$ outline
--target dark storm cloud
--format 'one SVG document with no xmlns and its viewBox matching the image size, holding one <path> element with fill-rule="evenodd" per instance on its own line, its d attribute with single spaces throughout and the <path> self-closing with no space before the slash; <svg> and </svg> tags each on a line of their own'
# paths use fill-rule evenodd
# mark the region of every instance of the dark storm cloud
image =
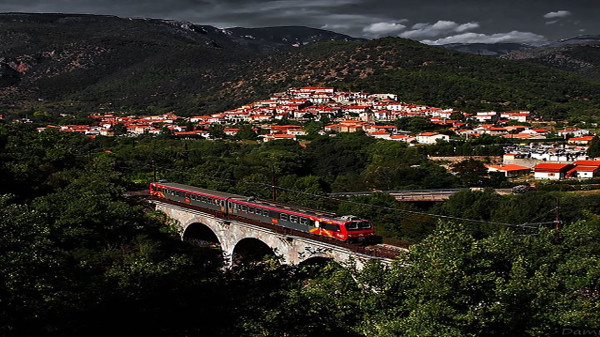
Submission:
<svg viewBox="0 0 600 337">
<path fill-rule="evenodd" d="M 600 5 L 597 0 L 417 0 L 223 0 L 170 0 L 166 1 L 142 0 L 125 1 L 115 0 L 5 0 L 0 3 L 0 11 L 86 13 L 115 15 L 125 17 L 148 17 L 181 20 L 224 27 L 242 26 L 247 27 L 256 27 L 286 25 L 301 25 L 322 28 L 358 37 L 402 36 L 434 44 L 443 43 L 447 41 L 473 42 L 538 42 L 543 40 L 570 37 L 582 34 L 600 34 Z"/>
</svg>

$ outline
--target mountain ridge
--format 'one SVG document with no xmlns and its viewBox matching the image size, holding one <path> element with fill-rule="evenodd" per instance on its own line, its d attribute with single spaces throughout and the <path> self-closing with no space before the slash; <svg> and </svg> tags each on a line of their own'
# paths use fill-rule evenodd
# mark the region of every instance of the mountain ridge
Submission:
<svg viewBox="0 0 600 337">
<path fill-rule="evenodd" d="M 570 72 L 595 81 L 600 81 L 600 35 L 586 35 L 567 39 L 559 40 L 540 47 L 525 50 L 513 51 L 499 57 L 504 59 L 526 61 Z"/>
<path fill-rule="evenodd" d="M 176 110 L 186 114 L 204 114 L 218 112 L 293 86 L 326 85 L 346 89 L 398 93 L 401 100 L 474 111 L 482 109 L 528 109 L 557 117 L 566 115 L 576 105 L 580 114 L 597 114 L 594 102 L 600 101 L 600 85 L 565 73 L 529 63 L 476 56 L 443 49 L 400 38 L 386 38 L 365 41 L 313 28 L 290 26 L 286 28 L 235 28 L 225 29 L 170 20 L 67 14 L 19 14 L 0 14 L 0 93 L 0 109 L 7 111 L 58 111 L 68 113 L 83 113 L 100 109 L 135 112 L 160 112 Z"/>
</svg>

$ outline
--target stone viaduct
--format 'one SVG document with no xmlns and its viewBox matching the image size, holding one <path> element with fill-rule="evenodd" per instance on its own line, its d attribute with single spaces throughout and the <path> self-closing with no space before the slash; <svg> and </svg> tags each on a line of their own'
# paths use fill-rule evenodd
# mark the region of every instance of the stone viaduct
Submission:
<svg viewBox="0 0 600 337">
<path fill-rule="evenodd" d="M 244 246 L 250 246 L 254 249 L 267 249 L 280 259 L 281 263 L 288 264 L 298 264 L 313 259 L 331 259 L 343 265 L 354 264 L 360 270 L 368 260 L 378 260 L 385 264 L 390 264 L 393 259 L 377 257 L 354 251 L 348 248 L 299 236 L 292 236 L 279 233 L 271 229 L 238 221 L 232 221 L 193 209 L 158 201 L 151 201 L 155 206 L 156 210 L 162 211 L 171 219 L 177 221 L 181 228 L 182 239 L 190 238 L 199 238 L 220 245 L 226 265 L 233 266 L 235 253 Z"/>
</svg>

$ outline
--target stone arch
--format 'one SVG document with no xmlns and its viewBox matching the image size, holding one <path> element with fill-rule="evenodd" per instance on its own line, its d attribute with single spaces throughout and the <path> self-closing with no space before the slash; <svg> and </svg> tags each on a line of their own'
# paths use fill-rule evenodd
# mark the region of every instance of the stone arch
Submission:
<svg viewBox="0 0 600 337">
<path fill-rule="evenodd" d="M 304 260 L 298 264 L 298 270 L 297 277 L 303 280 L 315 279 L 323 276 L 340 270 L 345 268 L 343 263 L 341 263 L 332 257 L 316 256 Z"/>
<path fill-rule="evenodd" d="M 263 260 L 264 256 L 270 256 L 277 257 L 276 251 L 263 241 L 254 237 L 247 237 L 238 241 L 233 247 L 231 255 L 231 261 L 233 266 L 249 263 L 255 263 Z"/>
<path fill-rule="evenodd" d="M 194 222 L 187 225 L 184 229 L 182 236 L 183 241 L 187 241 L 197 245 L 202 245 L 215 246 L 222 247 L 222 242 L 215 232 L 212 228 L 200 222 Z"/>
<path fill-rule="evenodd" d="M 320 256 L 315 256 L 306 259 L 300 262 L 299 265 L 325 265 L 331 262 L 333 262 L 339 265 L 340 263 L 333 258 L 334 257 Z"/>
</svg>

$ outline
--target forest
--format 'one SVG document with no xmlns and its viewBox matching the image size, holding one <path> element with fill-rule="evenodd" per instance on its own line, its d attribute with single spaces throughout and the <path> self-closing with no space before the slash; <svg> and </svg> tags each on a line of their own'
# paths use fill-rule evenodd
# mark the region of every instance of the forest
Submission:
<svg viewBox="0 0 600 337">
<path fill-rule="evenodd" d="M 80 135 L 47 131 L 39 133 L 29 125 L 0 124 L 0 318 L 0 334 L 4 336 L 142 335 L 193 336 L 550 336 L 600 327 L 600 195 L 566 192 L 559 186 L 541 186 L 537 190 L 501 197 L 491 189 L 461 192 L 442 204 L 423 206 L 400 204 L 382 192 L 340 201 L 325 197 L 325 192 L 336 191 L 464 186 L 474 177 L 452 173 L 426 160 L 427 149 L 411 148 L 392 142 L 381 142 L 357 133 L 316 139 L 305 147 L 286 142 L 264 143 L 172 139 L 167 136 L 132 138 L 120 137 L 91 139 Z M 411 246 L 389 269 L 374 263 L 359 271 L 337 264 L 285 266 L 273 258 L 223 271 L 218 252 L 181 241 L 174 226 L 165 225 L 166 219 L 143 203 L 124 197 L 124 192 L 142 189 L 155 178 L 270 199 L 271 182 L 279 186 L 278 200 L 373 218 L 379 234 Z M 552 223 L 560 215 L 560 227 Z"/>
</svg>

